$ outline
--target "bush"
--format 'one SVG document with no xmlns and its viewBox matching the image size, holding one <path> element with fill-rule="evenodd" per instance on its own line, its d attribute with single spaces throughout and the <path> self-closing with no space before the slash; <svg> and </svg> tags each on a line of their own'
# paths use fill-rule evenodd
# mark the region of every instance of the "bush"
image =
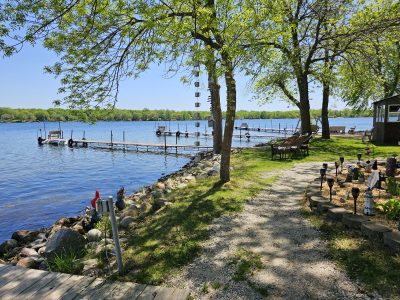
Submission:
<svg viewBox="0 0 400 300">
<path fill-rule="evenodd" d="M 396 196 L 400 194 L 400 188 L 396 180 L 396 178 L 392 177 L 388 177 L 387 187 L 388 189 L 388 193 L 392 195 L 392 196 Z"/>
<path fill-rule="evenodd" d="M 387 218 L 391 220 L 398 220 L 400 217 L 400 201 L 397 200 L 393 198 L 382 204 L 378 204 L 377 206 L 381 207 Z"/>
</svg>

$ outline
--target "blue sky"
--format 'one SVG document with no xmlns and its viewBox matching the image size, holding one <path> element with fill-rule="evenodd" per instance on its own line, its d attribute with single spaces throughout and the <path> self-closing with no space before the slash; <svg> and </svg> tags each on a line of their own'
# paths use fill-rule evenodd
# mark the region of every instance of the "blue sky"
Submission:
<svg viewBox="0 0 400 300">
<path fill-rule="evenodd" d="M 9 58 L 0 58 L 0 106 L 16 108 L 48 108 L 53 107 L 52 100 L 58 98 L 57 91 L 60 82 L 50 74 L 44 74 L 43 69 L 44 65 L 52 65 L 58 58 L 52 53 L 38 45 L 34 47 L 27 46 L 20 52 Z M 164 77 L 163 67 L 154 66 L 146 72 L 137 80 L 129 79 L 122 82 L 117 107 L 128 109 L 141 109 L 145 108 L 154 109 L 194 110 L 194 96 L 195 88 L 181 83 L 179 75 L 169 79 Z M 237 110 L 290 110 L 295 108 L 280 100 L 276 100 L 268 104 L 260 105 L 254 101 L 250 101 L 252 96 L 248 88 L 248 80 L 243 76 L 238 75 L 237 80 Z M 207 102 L 206 78 L 202 78 L 201 83 L 202 87 L 201 94 L 202 110 L 208 110 Z M 314 100 L 310 101 L 312 108 L 320 108 L 320 92 L 316 91 L 313 95 Z M 225 102 L 224 88 L 221 88 L 221 101 Z M 343 109 L 343 104 L 338 102 L 331 105 Z"/>
</svg>

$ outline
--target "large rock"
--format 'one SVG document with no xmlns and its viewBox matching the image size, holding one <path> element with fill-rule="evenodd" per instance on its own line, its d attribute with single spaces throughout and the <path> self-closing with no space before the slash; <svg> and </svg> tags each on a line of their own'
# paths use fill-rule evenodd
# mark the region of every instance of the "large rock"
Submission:
<svg viewBox="0 0 400 300">
<path fill-rule="evenodd" d="M 17 266 L 23 267 L 26 268 L 36 268 L 38 263 L 38 261 L 32 257 L 24 257 L 18 261 Z"/>
<path fill-rule="evenodd" d="M 36 240 L 40 232 L 38 231 L 22 230 L 18 230 L 12 234 L 12 238 L 22 244 L 26 244 L 30 243 L 35 240 Z"/>
<path fill-rule="evenodd" d="M 132 217 L 128 217 L 130 216 L 126 217 L 123 219 L 122 220 L 120 223 L 120 225 L 121 227 L 126 229 L 127 228 L 128 228 L 130 224 L 134 222 L 135 219 Z"/>
<path fill-rule="evenodd" d="M 38 252 L 35 250 L 31 248 L 26 248 L 26 247 L 21 250 L 20 255 L 21 257 L 25 257 L 38 256 Z"/>
<path fill-rule="evenodd" d="M 0 245 L 0 256 L 1 256 L 7 253 L 11 250 L 17 247 L 18 246 L 18 242 L 14 239 L 11 239 L 7 240 L 1 244 Z"/>
<path fill-rule="evenodd" d="M 101 240 L 102 236 L 102 232 L 100 230 L 96 229 L 91 229 L 87 234 L 87 240 L 90 242 L 95 242 Z"/>
<path fill-rule="evenodd" d="M 157 182 L 156 184 L 156 188 L 161 189 L 159 190 L 164 190 L 166 187 L 164 183 L 162 182 Z"/>
<path fill-rule="evenodd" d="M 155 211 L 165 206 L 167 201 L 167 200 L 163 198 L 158 198 L 160 199 L 154 199 L 152 207 L 153 210 Z"/>
<path fill-rule="evenodd" d="M 54 259 L 55 256 L 59 256 L 61 255 L 70 253 L 79 254 L 84 250 L 86 241 L 82 235 L 71 229 L 67 228 L 62 228 L 54 234 L 49 240 L 46 245 L 45 251 L 44 251 L 43 255 L 50 260 Z"/>
</svg>

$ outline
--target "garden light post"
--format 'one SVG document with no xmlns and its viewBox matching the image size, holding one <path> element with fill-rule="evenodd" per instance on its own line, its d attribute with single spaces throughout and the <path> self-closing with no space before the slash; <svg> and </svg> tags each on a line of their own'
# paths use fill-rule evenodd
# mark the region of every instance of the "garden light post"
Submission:
<svg viewBox="0 0 400 300">
<path fill-rule="evenodd" d="M 322 186 L 324 177 L 326 174 L 326 169 L 322 168 L 320 170 L 321 179 L 320 177 L 320 190 L 322 190 Z"/>
<path fill-rule="evenodd" d="M 351 191 L 354 201 L 354 213 L 356 216 L 357 212 L 357 207 L 356 205 L 357 199 L 360 193 L 360 189 L 357 187 L 353 187 Z"/>
<path fill-rule="evenodd" d="M 339 164 L 336 160 L 335 162 L 336 176 L 336 180 L 338 180 L 338 170 Z"/>
<path fill-rule="evenodd" d="M 341 168 L 341 172 L 343 172 L 343 169 L 344 157 L 340 157 L 339 160 L 340 160 Z"/>
<path fill-rule="evenodd" d="M 334 184 L 334 179 L 332 178 L 328 178 L 327 181 L 328 187 L 329 185 L 330 193 L 330 202 L 332 202 L 332 188 Z"/>
</svg>

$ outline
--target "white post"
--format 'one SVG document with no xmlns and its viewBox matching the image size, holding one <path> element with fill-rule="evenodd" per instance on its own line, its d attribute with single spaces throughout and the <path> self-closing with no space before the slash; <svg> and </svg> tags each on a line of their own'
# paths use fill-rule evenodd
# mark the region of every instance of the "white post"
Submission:
<svg viewBox="0 0 400 300">
<path fill-rule="evenodd" d="M 118 270 L 119 274 L 123 274 L 123 267 L 121 251 L 119 240 L 115 214 L 113 202 L 113 197 L 109 195 L 108 202 L 108 206 L 110 210 L 110 217 L 112 228 L 114 242 L 115 246 L 116 258 L 117 258 Z"/>
</svg>

